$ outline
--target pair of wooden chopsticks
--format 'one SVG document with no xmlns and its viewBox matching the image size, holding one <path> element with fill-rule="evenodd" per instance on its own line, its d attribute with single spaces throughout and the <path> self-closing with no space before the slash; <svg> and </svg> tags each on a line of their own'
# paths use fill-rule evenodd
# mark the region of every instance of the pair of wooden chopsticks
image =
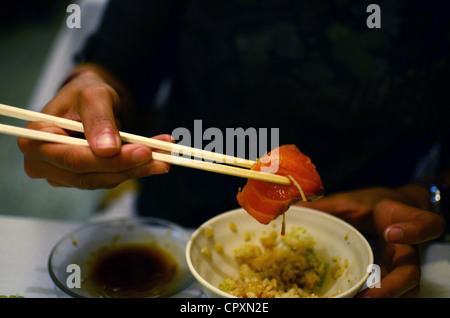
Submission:
<svg viewBox="0 0 450 318">
<path fill-rule="evenodd" d="M 153 159 L 163 161 L 171 164 L 218 173 L 286 185 L 291 185 L 291 180 L 287 177 L 273 174 L 250 170 L 249 169 L 255 162 L 250 160 L 244 159 L 176 144 L 131 134 L 130 133 L 120 132 L 120 136 L 123 142 L 142 144 L 154 149 L 162 150 L 175 154 L 182 154 L 183 157 L 153 152 L 152 155 Z M 64 129 L 75 131 L 83 133 L 84 131 L 82 123 L 75 121 L 11 106 L 0 104 L 0 115 L 6 116 L 28 121 L 39 121 L 54 125 Z M 88 142 L 84 139 L 77 138 L 49 133 L 10 125 L 0 124 L 0 133 L 48 142 L 76 145 L 89 146 Z M 186 158 L 189 156 L 214 161 L 216 163 Z"/>
</svg>

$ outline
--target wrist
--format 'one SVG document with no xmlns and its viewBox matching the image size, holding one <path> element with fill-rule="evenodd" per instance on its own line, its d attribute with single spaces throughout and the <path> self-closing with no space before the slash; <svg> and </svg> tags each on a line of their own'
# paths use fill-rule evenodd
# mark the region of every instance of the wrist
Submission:
<svg viewBox="0 0 450 318">
<path fill-rule="evenodd" d="M 422 179 L 414 181 L 416 185 L 428 190 L 429 198 L 429 203 L 431 207 L 429 210 L 438 214 L 443 218 L 444 222 L 445 229 L 442 238 L 445 241 L 450 242 L 450 207 L 449 202 L 450 188 L 448 184 L 444 181 L 440 179 Z"/>
<path fill-rule="evenodd" d="M 71 72 L 62 82 L 59 88 L 60 91 L 61 89 L 72 81 L 80 75 L 86 71 L 82 70 L 76 70 L 78 71 Z"/>
<path fill-rule="evenodd" d="M 433 211 L 434 206 L 433 205 L 430 198 L 430 190 L 429 186 L 421 183 L 411 183 L 413 184 L 408 184 L 400 187 L 396 189 L 398 193 L 402 194 L 408 198 L 412 205 L 418 208 L 429 211 Z"/>
</svg>

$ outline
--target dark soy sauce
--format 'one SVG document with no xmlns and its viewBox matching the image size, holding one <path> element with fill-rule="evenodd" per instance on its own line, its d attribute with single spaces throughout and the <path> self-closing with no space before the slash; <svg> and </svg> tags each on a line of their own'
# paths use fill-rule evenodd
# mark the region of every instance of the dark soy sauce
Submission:
<svg viewBox="0 0 450 318">
<path fill-rule="evenodd" d="M 136 243 L 134 244 L 128 244 L 107 246 L 102 248 L 92 255 L 87 267 L 88 273 L 86 277 L 83 281 L 84 286 L 96 297 L 120 297 L 124 298 L 139 297 L 154 297 L 163 296 L 168 290 L 177 273 L 178 265 L 172 255 L 162 249 L 156 244 L 150 244 Z"/>
</svg>

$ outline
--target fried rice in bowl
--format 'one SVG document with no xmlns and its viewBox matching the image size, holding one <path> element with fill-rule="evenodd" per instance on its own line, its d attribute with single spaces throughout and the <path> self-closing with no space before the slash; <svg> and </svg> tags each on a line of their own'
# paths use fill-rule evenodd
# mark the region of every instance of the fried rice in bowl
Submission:
<svg viewBox="0 0 450 318">
<path fill-rule="evenodd" d="M 219 215 L 206 222 L 193 233 L 186 247 L 186 256 L 188 267 L 204 293 L 210 298 L 295 298 L 328 297 L 345 298 L 354 297 L 367 281 L 373 265 L 373 254 L 370 245 L 361 233 L 343 220 L 323 212 L 293 205 L 285 214 L 285 233 L 281 233 L 282 223 L 281 217 L 267 225 L 260 224 L 240 208 Z"/>
</svg>

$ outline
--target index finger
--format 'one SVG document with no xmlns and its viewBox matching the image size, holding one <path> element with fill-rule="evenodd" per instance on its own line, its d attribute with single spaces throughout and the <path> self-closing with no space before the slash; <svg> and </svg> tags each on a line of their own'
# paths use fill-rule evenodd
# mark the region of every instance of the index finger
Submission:
<svg viewBox="0 0 450 318">
<path fill-rule="evenodd" d="M 443 233 L 444 227 L 443 219 L 437 214 L 432 212 L 423 210 L 391 200 L 383 200 L 374 207 L 374 219 L 379 228 L 383 229 L 383 234 L 386 241 L 395 243 L 408 244 L 419 244 L 437 238 Z"/>
<path fill-rule="evenodd" d="M 101 157 L 94 154 L 90 147 L 82 146 L 77 146 L 58 144 L 43 143 L 40 147 L 40 152 L 42 155 L 42 160 L 56 167 L 75 173 L 110 172 L 119 172 L 131 169 L 145 164 L 152 160 L 152 150 L 146 146 L 135 144 L 128 144 L 123 146 L 118 154 L 112 157 Z"/>
</svg>

